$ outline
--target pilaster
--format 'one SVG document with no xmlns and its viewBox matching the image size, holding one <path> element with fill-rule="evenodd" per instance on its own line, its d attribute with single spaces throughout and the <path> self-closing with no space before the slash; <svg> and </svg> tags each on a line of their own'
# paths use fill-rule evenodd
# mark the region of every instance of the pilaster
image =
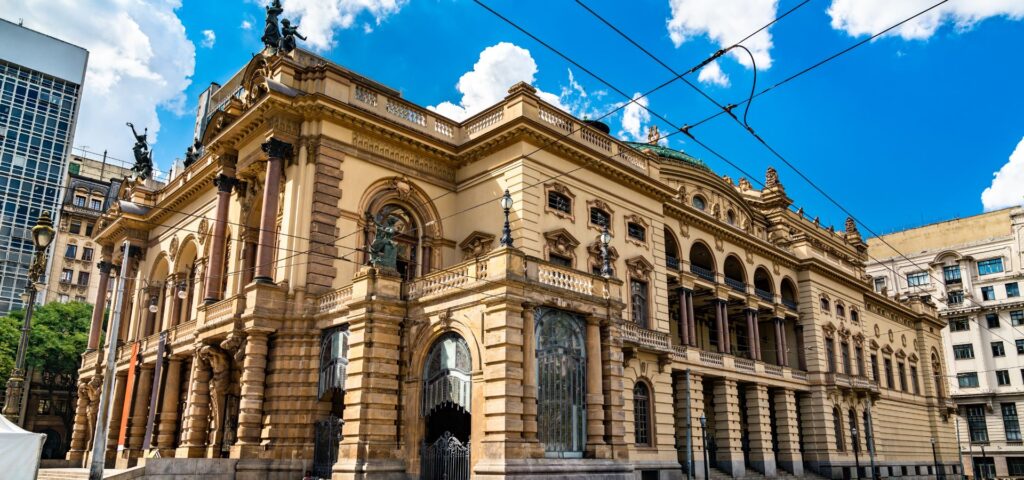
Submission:
<svg viewBox="0 0 1024 480">
<path fill-rule="evenodd" d="M 611 450 L 610 459 L 617 461 L 628 461 L 630 457 L 625 437 L 625 428 L 626 416 L 624 406 L 624 357 L 621 341 L 621 334 L 615 330 L 619 328 L 610 322 L 602 328 L 602 359 L 603 377 L 605 436 L 606 441 Z"/>
<path fill-rule="evenodd" d="M 137 383 L 133 396 L 126 441 L 126 450 L 121 453 L 118 461 L 119 465 L 134 466 L 138 458 L 142 456 L 142 447 L 148 418 L 149 400 L 152 390 L 154 370 L 155 364 L 143 364 L 139 366 Z"/>
<path fill-rule="evenodd" d="M 737 384 L 735 380 L 727 379 L 716 379 L 713 388 L 714 396 L 714 428 L 716 444 L 717 467 L 731 474 L 735 477 L 742 477 L 745 473 L 745 465 L 741 442 L 741 424 Z M 709 424 L 709 429 L 713 427 Z"/>
<path fill-rule="evenodd" d="M 701 375 L 691 372 L 689 382 L 690 404 L 690 425 L 687 424 L 686 399 L 686 380 L 684 371 L 674 375 L 674 390 L 675 432 L 679 463 L 683 466 L 684 474 L 687 463 L 687 449 L 688 431 L 693 455 L 693 474 L 691 478 L 704 479 L 704 459 L 703 432 L 700 426 L 700 417 L 705 414 L 704 409 L 704 400 L 703 379 Z"/>
<path fill-rule="evenodd" d="M 201 458 L 205 455 L 209 432 L 210 398 L 210 390 L 211 370 L 209 364 L 196 354 L 192 363 L 192 371 L 190 375 L 188 397 L 180 445 L 175 452 L 175 458 Z"/>
<path fill-rule="evenodd" d="M 269 331 L 254 329 L 246 331 L 246 339 L 240 384 L 240 397 L 237 442 L 230 449 L 230 458 L 251 458 L 256 456 L 261 439 L 265 377 L 267 362 L 267 343 Z"/>
<path fill-rule="evenodd" d="M 797 405 L 795 393 L 791 390 L 780 390 L 775 391 L 773 400 L 775 407 L 778 441 L 778 452 L 776 460 L 778 468 L 785 470 L 796 476 L 803 476 L 803 461 L 799 446 L 800 425 L 797 420 Z"/>
<path fill-rule="evenodd" d="M 81 378 L 78 397 L 75 408 L 75 414 L 73 424 L 70 448 L 66 458 L 74 465 L 81 466 L 92 434 L 89 428 L 89 396 L 86 392 L 88 380 Z"/>
<path fill-rule="evenodd" d="M 159 421 L 157 428 L 156 447 L 162 456 L 174 456 L 174 444 L 178 422 L 178 413 L 177 408 L 181 394 L 180 390 L 182 362 L 182 358 L 171 357 L 167 363 L 163 393 L 160 404 Z"/>
<path fill-rule="evenodd" d="M 757 384 L 746 387 L 746 401 L 747 411 L 742 413 L 747 415 L 750 456 L 750 463 L 754 470 L 758 471 L 769 477 L 776 475 L 776 458 L 772 448 L 772 436 L 770 420 L 770 404 L 771 400 L 766 386 Z"/>
</svg>

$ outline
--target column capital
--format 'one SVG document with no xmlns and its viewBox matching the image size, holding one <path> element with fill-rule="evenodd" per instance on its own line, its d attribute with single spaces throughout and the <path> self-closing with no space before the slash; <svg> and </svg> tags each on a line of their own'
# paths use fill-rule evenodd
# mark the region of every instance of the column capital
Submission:
<svg viewBox="0 0 1024 480">
<path fill-rule="evenodd" d="M 261 149 L 270 158 L 284 159 L 290 157 L 293 151 L 293 145 L 283 141 L 272 137 L 262 144 L 261 145 Z"/>
<path fill-rule="evenodd" d="M 97 267 L 102 275 L 109 275 L 113 265 L 110 261 L 103 260 L 97 263 Z"/>
<path fill-rule="evenodd" d="M 222 173 L 213 178 L 213 183 L 217 188 L 218 192 L 223 192 L 230 193 L 232 189 L 238 187 L 239 181 L 235 177 Z"/>
</svg>

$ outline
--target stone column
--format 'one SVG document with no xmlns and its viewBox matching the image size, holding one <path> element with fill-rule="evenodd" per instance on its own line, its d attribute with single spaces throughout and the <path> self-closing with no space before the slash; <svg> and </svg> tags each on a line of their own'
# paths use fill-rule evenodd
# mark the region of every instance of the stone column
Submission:
<svg viewBox="0 0 1024 480">
<path fill-rule="evenodd" d="M 744 310 L 745 315 L 748 339 L 748 349 L 751 360 L 758 360 L 757 349 L 756 326 L 755 328 L 756 318 L 753 311 L 749 309 Z"/>
<path fill-rule="evenodd" d="M 803 461 L 799 447 L 799 426 L 797 422 L 797 405 L 794 391 L 781 389 L 775 392 L 773 399 L 775 406 L 779 450 L 776 461 L 778 467 L 791 473 L 796 476 L 803 476 Z"/>
<path fill-rule="evenodd" d="M 212 237 L 212 242 L 209 257 L 210 259 L 206 277 L 204 303 L 209 304 L 216 302 L 222 298 L 221 286 L 223 282 L 223 278 L 225 258 L 225 239 L 230 202 L 231 192 L 237 181 L 230 173 L 220 173 L 213 181 L 217 188 L 217 205 Z"/>
<path fill-rule="evenodd" d="M 87 350 L 96 350 L 99 345 L 99 337 L 102 327 L 106 304 L 106 299 L 109 281 L 109 277 L 112 264 L 104 259 L 97 264 L 99 272 L 98 288 L 96 296 L 94 300 L 89 337 L 87 346 Z"/>
<path fill-rule="evenodd" d="M 746 401 L 747 411 L 742 413 L 747 415 L 749 443 L 750 447 L 750 463 L 754 470 L 758 471 L 769 477 L 776 475 L 776 459 L 773 451 L 770 418 L 770 399 L 766 385 L 755 384 L 746 387 Z"/>
<path fill-rule="evenodd" d="M 263 199 L 261 216 L 255 281 L 265 283 L 274 283 L 273 275 L 274 251 L 276 247 L 276 222 L 279 203 L 282 162 L 284 158 L 290 156 L 292 151 L 292 145 L 272 137 L 266 142 L 262 144 L 262 149 L 268 157 L 263 194 Z"/>
<path fill-rule="evenodd" d="M 168 277 L 168 292 L 171 308 L 171 315 L 169 320 L 167 323 L 169 328 L 181 323 L 181 311 L 185 299 L 178 298 L 179 284 L 183 279 L 183 275 L 175 274 Z"/>
<path fill-rule="evenodd" d="M 608 457 L 620 462 L 629 461 L 629 447 L 626 443 L 625 432 L 624 384 L 624 357 L 621 344 L 614 341 L 621 338 L 621 334 L 615 332 L 616 326 L 607 325 L 602 328 L 602 356 L 604 403 L 605 437 L 611 450 Z"/>
<path fill-rule="evenodd" d="M 756 360 L 763 361 L 763 357 L 762 352 L 760 341 L 761 340 L 758 314 L 756 309 L 749 310 L 753 320 L 754 334 L 753 342 L 752 344 L 755 348 Z"/>
<path fill-rule="evenodd" d="M 174 453 L 176 458 L 196 458 L 205 456 L 209 433 L 210 395 L 210 388 L 211 372 L 209 364 L 196 355 L 192 363 L 192 369 L 184 422 L 182 427 L 184 431 L 181 438 L 181 444 Z"/>
<path fill-rule="evenodd" d="M 700 425 L 700 418 L 704 413 L 704 400 L 703 377 L 691 371 L 690 376 L 690 418 L 691 424 L 687 426 L 686 405 L 686 395 L 685 372 L 674 375 L 674 401 L 676 442 L 678 454 L 677 458 L 684 471 L 687 464 L 687 432 L 689 431 L 692 444 L 693 458 L 693 475 L 688 478 L 704 479 L 704 455 L 703 432 Z"/>
<path fill-rule="evenodd" d="M 688 324 L 689 332 L 690 346 L 696 347 L 698 343 L 696 331 L 696 320 L 694 311 L 693 292 L 692 290 L 685 290 L 687 299 L 687 305 L 689 325 Z"/>
<path fill-rule="evenodd" d="M 111 403 L 110 419 L 108 426 L 105 460 L 108 466 L 113 466 L 116 456 L 120 431 L 121 419 L 125 399 L 127 384 L 127 371 L 115 374 L 113 390 L 113 400 Z M 98 412 L 97 415 L 106 415 L 108 412 Z"/>
<path fill-rule="evenodd" d="M 731 344 L 730 325 L 730 321 L 728 313 L 728 306 L 726 300 L 720 300 L 720 309 L 722 310 L 723 326 L 722 332 L 723 332 L 725 343 L 725 352 L 730 354 L 734 352 Z"/>
<path fill-rule="evenodd" d="M 504 467 L 509 459 L 516 458 L 523 441 L 523 401 L 522 397 L 523 367 L 523 319 L 521 302 L 511 304 L 501 297 L 485 303 L 483 331 L 484 337 L 482 355 L 484 373 L 483 378 L 483 438 L 479 444 L 471 438 L 473 448 L 483 447 L 477 465 L 491 471 Z"/>
<path fill-rule="evenodd" d="M 84 391 L 84 386 L 88 384 L 89 379 L 81 379 L 78 397 L 75 408 L 75 413 L 69 452 L 66 457 L 69 461 L 73 462 L 73 466 L 81 466 L 91 439 L 93 432 L 89 430 L 88 420 L 89 400 L 88 396 Z"/>
<path fill-rule="evenodd" d="M 786 367 L 790 367 L 790 362 L 788 356 L 788 343 L 786 335 L 786 325 L 785 318 L 779 318 L 780 326 L 781 337 L 782 359 L 782 365 Z"/>
<path fill-rule="evenodd" d="M 126 442 L 128 465 L 134 465 L 134 459 L 142 457 L 142 448 L 148 417 L 149 406 L 152 389 L 155 364 L 141 364 L 138 370 L 138 378 L 132 401 L 131 415 L 129 419 Z"/>
<path fill-rule="evenodd" d="M 179 402 L 180 393 L 182 358 L 171 357 L 167 363 L 163 394 L 160 403 L 159 420 L 155 445 L 160 452 L 161 456 L 174 456 L 174 442 L 176 434 L 178 418 L 177 406 Z"/>
<path fill-rule="evenodd" d="M 783 340 L 784 332 L 782 324 L 782 318 L 776 317 L 772 319 L 774 328 L 774 332 L 776 353 L 776 364 L 783 367 L 785 364 L 785 350 L 783 346 Z"/>
<path fill-rule="evenodd" d="M 745 473 L 745 464 L 742 448 L 740 414 L 737 384 L 735 380 L 729 379 L 716 379 L 713 388 L 715 397 L 714 406 L 714 428 L 717 451 L 717 467 L 721 469 L 735 477 L 742 477 Z M 709 429 L 713 426 L 709 425 Z"/>
<path fill-rule="evenodd" d="M 604 419 L 604 399 L 602 370 L 600 320 L 595 317 L 588 317 L 586 321 L 585 340 L 586 345 L 587 429 L 587 443 L 586 448 L 588 452 L 595 452 L 594 458 L 602 458 L 608 453 L 601 448 L 605 444 L 603 423 Z"/>
<path fill-rule="evenodd" d="M 248 458 L 255 457 L 261 441 L 261 437 L 263 413 L 263 404 L 268 348 L 267 350 L 268 331 L 252 329 L 246 331 L 247 337 L 244 349 L 244 356 L 241 377 L 237 443 L 231 447 L 230 456 L 234 458 Z"/>
<path fill-rule="evenodd" d="M 689 318 L 688 316 L 689 312 L 687 304 L 687 295 L 685 289 L 680 289 L 678 294 L 679 312 L 679 324 L 678 328 L 680 335 L 680 344 L 685 346 L 690 344 L 689 335 Z"/>
<path fill-rule="evenodd" d="M 723 308 L 724 303 L 720 300 L 716 299 L 714 301 L 715 319 L 717 330 L 717 347 L 719 352 L 724 353 L 729 353 L 728 345 L 727 341 L 728 337 L 727 327 L 728 329 L 728 322 L 727 318 L 723 313 Z"/>
<path fill-rule="evenodd" d="M 524 441 L 528 443 L 535 443 L 538 451 L 542 449 L 537 440 L 537 385 L 536 352 L 535 305 L 524 302 L 522 315 L 523 319 L 523 370 L 523 431 Z"/>
</svg>

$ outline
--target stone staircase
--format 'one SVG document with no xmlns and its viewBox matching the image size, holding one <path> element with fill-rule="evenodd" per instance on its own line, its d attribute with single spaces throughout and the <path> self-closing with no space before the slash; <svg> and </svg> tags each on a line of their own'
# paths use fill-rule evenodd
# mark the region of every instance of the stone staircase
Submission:
<svg viewBox="0 0 1024 480">
<path fill-rule="evenodd" d="M 796 479 L 808 479 L 825 480 L 825 478 L 817 475 L 812 472 L 805 471 L 803 475 L 798 477 L 786 471 L 779 469 L 776 476 L 772 477 L 768 477 L 754 470 L 748 469 L 742 477 L 734 477 L 723 471 L 713 468 L 709 468 L 710 480 L 764 480 L 781 479 L 785 480 Z"/>
<path fill-rule="evenodd" d="M 85 468 L 44 468 L 39 470 L 37 480 L 87 480 L 89 477 L 89 469 Z M 145 467 L 136 467 L 134 468 L 120 470 L 114 469 L 104 469 L 103 479 L 116 480 L 129 480 L 144 477 L 145 471 Z"/>
</svg>

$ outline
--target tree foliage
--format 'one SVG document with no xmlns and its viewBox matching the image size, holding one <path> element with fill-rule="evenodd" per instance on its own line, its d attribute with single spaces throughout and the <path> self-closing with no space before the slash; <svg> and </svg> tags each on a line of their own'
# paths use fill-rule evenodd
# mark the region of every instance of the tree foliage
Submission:
<svg viewBox="0 0 1024 480">
<path fill-rule="evenodd" d="M 52 302 L 33 309 L 32 324 L 25 364 L 34 368 L 54 373 L 74 374 L 80 366 L 80 357 L 87 345 L 88 333 L 91 321 L 92 305 L 84 302 Z M 5 384 L 15 364 L 18 345 L 24 316 L 24 311 L 11 311 L 7 316 L 0 317 L 0 385 Z"/>
</svg>

